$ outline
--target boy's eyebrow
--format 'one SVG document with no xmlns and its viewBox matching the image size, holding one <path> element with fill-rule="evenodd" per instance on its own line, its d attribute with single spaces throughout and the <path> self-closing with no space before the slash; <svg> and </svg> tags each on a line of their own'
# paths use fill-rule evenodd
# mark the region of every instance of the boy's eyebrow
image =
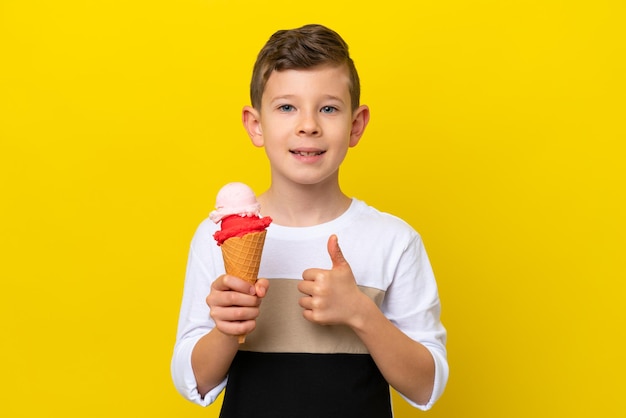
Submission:
<svg viewBox="0 0 626 418">
<path fill-rule="evenodd" d="M 285 99 L 290 100 L 294 98 L 296 96 L 294 95 L 284 94 L 286 95 L 280 95 L 270 98 L 270 101 L 284 100 Z"/>
<path fill-rule="evenodd" d="M 344 101 L 341 97 L 329 94 L 325 96 L 326 99 L 338 101 L 343 103 Z"/>
</svg>

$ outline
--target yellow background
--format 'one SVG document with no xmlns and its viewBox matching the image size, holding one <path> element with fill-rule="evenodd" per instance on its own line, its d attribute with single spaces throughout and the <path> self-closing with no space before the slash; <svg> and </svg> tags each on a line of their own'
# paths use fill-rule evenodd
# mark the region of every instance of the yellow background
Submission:
<svg viewBox="0 0 626 418">
<path fill-rule="evenodd" d="M 220 185 L 235 180 L 247 182 L 259 193 L 269 184 L 264 152 L 250 145 L 240 123 L 240 108 L 248 102 L 248 82 L 256 53 L 273 31 L 318 21 L 339 31 L 349 43 L 363 82 L 363 102 L 370 105 L 373 119 L 363 140 L 349 155 L 341 175 L 346 192 L 407 220 L 423 235 L 438 279 L 449 338 L 450 379 L 447 391 L 428 417 L 615 417 L 624 415 L 625 247 L 624 151 L 626 111 L 624 5 L 622 1 L 397 1 L 282 2 L 185 0 L 181 1 L 4 1 L 0 1 L 0 183 L 2 382 L 0 416 L 13 417 L 83 416 L 88 417 L 135 416 L 217 417 L 218 408 L 203 409 L 184 400 L 172 387 L 169 369 L 189 241 L 198 223 L 209 213 Z M 399 398 L 394 397 L 397 417 L 423 416 Z"/>
</svg>

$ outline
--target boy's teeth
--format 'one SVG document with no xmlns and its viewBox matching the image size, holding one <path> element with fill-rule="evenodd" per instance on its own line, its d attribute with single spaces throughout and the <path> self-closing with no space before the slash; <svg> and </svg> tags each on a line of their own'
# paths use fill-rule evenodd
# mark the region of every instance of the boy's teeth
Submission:
<svg viewBox="0 0 626 418">
<path fill-rule="evenodd" d="M 303 156 L 314 156 L 322 154 L 322 152 L 311 152 L 295 151 L 296 154 Z"/>
</svg>

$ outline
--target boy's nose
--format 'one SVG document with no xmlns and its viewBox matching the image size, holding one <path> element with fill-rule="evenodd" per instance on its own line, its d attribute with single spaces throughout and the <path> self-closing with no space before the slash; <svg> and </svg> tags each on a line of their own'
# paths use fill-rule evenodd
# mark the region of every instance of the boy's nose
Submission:
<svg viewBox="0 0 626 418">
<path fill-rule="evenodd" d="M 299 121 L 298 128 L 298 134 L 303 135 L 318 135 L 321 130 L 316 117 L 313 115 L 303 115 Z"/>
</svg>

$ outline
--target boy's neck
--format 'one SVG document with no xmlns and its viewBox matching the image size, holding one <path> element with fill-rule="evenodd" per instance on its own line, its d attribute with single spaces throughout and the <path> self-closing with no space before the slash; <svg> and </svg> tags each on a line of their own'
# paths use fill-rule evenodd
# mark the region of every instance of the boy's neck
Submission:
<svg viewBox="0 0 626 418">
<path fill-rule="evenodd" d="M 281 189 L 273 184 L 269 189 L 258 197 L 263 215 L 272 217 L 274 223 L 281 226 L 302 227 L 318 225 L 332 220 L 343 214 L 349 207 L 352 200 L 342 192 L 338 186 L 331 188 L 314 185 L 309 186 L 304 185 L 297 188 Z"/>
</svg>

